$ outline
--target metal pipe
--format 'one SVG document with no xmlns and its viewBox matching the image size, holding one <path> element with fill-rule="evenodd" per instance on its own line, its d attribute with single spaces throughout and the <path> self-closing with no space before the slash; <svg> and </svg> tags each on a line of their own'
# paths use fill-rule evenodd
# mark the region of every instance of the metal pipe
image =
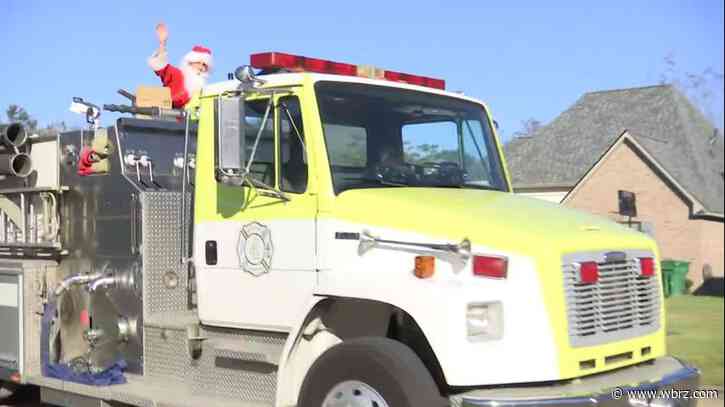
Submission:
<svg viewBox="0 0 725 407">
<path fill-rule="evenodd" d="M 34 206 L 31 199 L 29 206 L 29 219 L 28 230 L 30 238 L 30 243 L 37 243 L 37 219 L 35 213 Z"/>
<path fill-rule="evenodd" d="M 0 229 L 2 229 L 1 234 L 2 232 L 2 242 L 3 242 L 7 243 L 8 241 L 7 237 L 6 216 L 5 211 L 0 210 Z"/>
<path fill-rule="evenodd" d="M 190 133 L 191 115 L 187 114 L 186 119 L 183 162 L 182 178 L 181 205 L 180 214 L 182 233 L 181 232 L 180 255 L 181 264 L 187 263 L 187 246 L 186 213 L 186 201 L 188 169 L 188 154 Z"/>
<path fill-rule="evenodd" d="M 102 277 L 102 274 L 98 273 L 91 274 L 81 274 L 68 277 L 60 282 L 56 288 L 54 292 L 55 296 L 58 297 L 71 287 L 75 285 L 83 285 Z"/>
<path fill-rule="evenodd" d="M 29 176 L 33 169 L 31 157 L 25 153 L 5 153 L 0 155 L 0 174 L 14 176 L 21 178 Z"/>
<path fill-rule="evenodd" d="M 91 292 L 95 292 L 99 288 L 104 287 L 115 286 L 117 282 L 117 278 L 112 275 L 101 277 L 89 283 L 88 290 Z"/>
<path fill-rule="evenodd" d="M 22 235 L 22 240 L 20 241 L 27 244 L 28 234 L 26 204 L 25 194 L 20 192 L 20 197 L 21 219 L 21 223 L 20 227 Z"/>
<path fill-rule="evenodd" d="M 4 129 L 0 135 L 0 143 L 8 148 L 13 149 L 23 146 L 27 142 L 28 138 L 28 134 L 24 126 L 20 123 L 12 123 Z"/>
</svg>

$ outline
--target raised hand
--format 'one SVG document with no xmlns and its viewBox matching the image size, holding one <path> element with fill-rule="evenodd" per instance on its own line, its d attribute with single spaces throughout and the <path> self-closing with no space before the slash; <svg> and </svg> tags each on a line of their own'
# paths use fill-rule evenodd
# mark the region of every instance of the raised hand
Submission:
<svg viewBox="0 0 725 407">
<path fill-rule="evenodd" d="M 163 47 L 166 45 L 168 37 L 168 29 L 165 23 L 161 22 L 156 26 L 156 32 L 159 42 L 160 46 Z"/>
</svg>

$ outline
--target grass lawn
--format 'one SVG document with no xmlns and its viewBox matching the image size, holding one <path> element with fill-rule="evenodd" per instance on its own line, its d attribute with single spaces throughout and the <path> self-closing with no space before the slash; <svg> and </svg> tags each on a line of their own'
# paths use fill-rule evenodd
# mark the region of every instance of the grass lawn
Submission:
<svg viewBox="0 0 725 407">
<path fill-rule="evenodd" d="M 701 369 L 703 373 L 702 384 L 705 385 L 722 387 L 725 373 L 724 368 L 724 302 L 723 298 L 688 296 L 669 297 L 666 303 L 668 315 L 667 337 L 669 353 L 693 364 Z"/>
</svg>

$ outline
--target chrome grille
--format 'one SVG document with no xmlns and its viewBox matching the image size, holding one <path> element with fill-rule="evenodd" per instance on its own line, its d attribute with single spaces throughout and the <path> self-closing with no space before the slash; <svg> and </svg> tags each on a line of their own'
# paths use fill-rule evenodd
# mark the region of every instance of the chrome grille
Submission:
<svg viewBox="0 0 725 407">
<path fill-rule="evenodd" d="M 564 286 L 566 299 L 570 342 L 573 347 L 591 346 L 641 336 L 659 329 L 660 317 L 659 273 L 652 277 L 640 277 L 639 272 L 639 257 L 653 257 L 651 253 L 627 253 L 626 258 L 609 261 L 605 260 L 607 255 L 585 254 L 566 257 L 563 267 Z M 584 261 L 596 261 L 599 266 L 599 281 L 594 284 L 579 284 L 575 263 Z"/>
</svg>

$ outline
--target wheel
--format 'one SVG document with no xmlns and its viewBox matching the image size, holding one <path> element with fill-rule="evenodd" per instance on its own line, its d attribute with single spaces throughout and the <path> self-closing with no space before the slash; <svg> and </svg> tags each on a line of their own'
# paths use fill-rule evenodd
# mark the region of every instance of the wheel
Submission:
<svg viewBox="0 0 725 407">
<path fill-rule="evenodd" d="M 398 342 L 385 338 L 374 338 L 370 337 L 346 341 L 326 351 L 311 367 L 302 385 L 298 407 L 442 407 L 450 405 L 440 394 L 437 386 L 424 364 L 410 348 Z"/>
</svg>

